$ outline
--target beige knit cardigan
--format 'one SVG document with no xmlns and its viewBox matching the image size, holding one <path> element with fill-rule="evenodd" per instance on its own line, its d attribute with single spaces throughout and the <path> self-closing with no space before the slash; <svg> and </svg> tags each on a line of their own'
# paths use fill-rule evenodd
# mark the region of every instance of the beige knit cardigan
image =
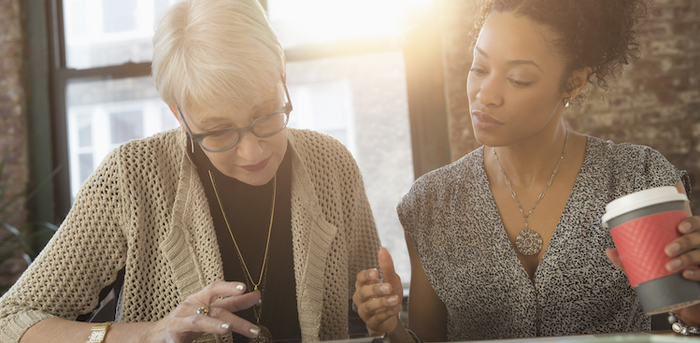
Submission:
<svg viewBox="0 0 700 343">
<path fill-rule="evenodd" d="M 41 320 L 55 316 L 71 320 L 96 308 L 100 290 L 114 281 L 118 270 L 127 267 L 118 314 L 119 322 L 156 321 L 166 316 L 189 295 L 197 292 L 212 281 L 223 280 L 223 267 L 207 199 L 194 165 L 184 155 L 182 131 L 175 129 L 147 138 L 128 142 L 113 151 L 83 185 L 69 214 L 47 246 L 11 289 L 0 300 L 0 342 L 16 342 L 29 327 Z M 377 266 L 376 255 L 380 244 L 360 172 L 353 158 L 344 146 L 329 136 L 308 130 L 287 129 L 292 157 L 291 214 L 297 304 L 302 337 L 309 340 L 318 337 L 338 338 L 347 335 L 347 306 L 354 289 L 355 276 L 360 270 Z M 231 342 L 231 336 L 204 335 L 199 341 Z"/>
</svg>

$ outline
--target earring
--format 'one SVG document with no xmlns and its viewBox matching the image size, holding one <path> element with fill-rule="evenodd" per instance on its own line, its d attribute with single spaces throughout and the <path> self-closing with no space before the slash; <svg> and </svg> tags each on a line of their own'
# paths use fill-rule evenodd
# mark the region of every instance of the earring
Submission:
<svg viewBox="0 0 700 343">
<path fill-rule="evenodd" d="M 571 97 L 568 97 L 563 99 L 565 103 L 565 108 L 569 108 L 570 106 Z"/>
</svg>

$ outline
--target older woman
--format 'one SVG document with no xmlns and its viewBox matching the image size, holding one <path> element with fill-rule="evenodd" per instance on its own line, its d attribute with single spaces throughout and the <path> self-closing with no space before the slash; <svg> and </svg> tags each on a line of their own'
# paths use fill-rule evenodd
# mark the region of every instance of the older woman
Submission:
<svg viewBox="0 0 700 343">
<path fill-rule="evenodd" d="M 401 283 L 391 269 L 391 259 L 385 251 L 380 252 L 380 264 L 384 272 L 384 282 L 379 282 L 376 269 L 359 273 L 354 299 L 371 332 L 387 332 L 393 340 L 411 341 L 416 337 L 434 341 L 509 338 L 650 330 L 650 318 L 644 312 L 621 267 L 610 234 L 600 221 L 606 204 L 629 193 L 660 186 L 676 186 L 678 193 L 689 193 L 687 176 L 652 148 L 625 143 L 617 144 L 571 131 L 566 127 L 563 115 L 565 108 L 582 97 L 582 92 L 590 81 L 605 89 L 617 70 L 634 55 L 634 24 L 645 5 L 639 0 L 496 0 L 484 2 L 466 86 L 475 138 L 484 145 L 455 162 L 418 179 L 397 209 L 406 234 L 412 268 L 409 308 L 409 325 L 414 337 L 399 324 L 396 314 L 400 309 Z M 695 268 L 700 262 L 700 217 L 690 217 L 677 225 L 681 237 L 666 245 L 667 270 L 694 282 L 700 280 L 700 272 Z M 700 304 L 675 312 L 688 325 L 700 325 Z"/>
<path fill-rule="evenodd" d="M 160 94 L 181 124 L 181 128 L 127 143 L 114 150 L 84 184 L 69 215 L 47 247 L 0 302 L 0 342 L 67 342 L 71 341 L 150 342 L 233 341 L 245 340 L 304 339 L 347 336 L 349 299 L 357 272 L 375 266 L 379 241 L 358 167 L 349 152 L 337 141 L 324 134 L 285 127 L 293 107 L 286 88 L 283 50 L 257 0 L 182 0 L 169 9 L 157 27 L 154 39 L 153 78 Z M 73 321 L 96 307 L 100 291 L 115 280 L 123 268 L 124 278 L 116 315 L 117 323 L 93 324 Z"/>
</svg>

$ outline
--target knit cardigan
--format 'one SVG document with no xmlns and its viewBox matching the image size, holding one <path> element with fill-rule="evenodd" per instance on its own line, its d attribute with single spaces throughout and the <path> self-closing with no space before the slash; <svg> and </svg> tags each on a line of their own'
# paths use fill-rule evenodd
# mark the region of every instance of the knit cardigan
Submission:
<svg viewBox="0 0 700 343">
<path fill-rule="evenodd" d="M 0 342 L 16 342 L 30 326 L 46 318 L 55 317 L 74 320 L 78 315 L 88 313 L 97 306 L 100 291 L 115 280 L 119 269 L 127 268 L 117 313 L 119 322 L 145 322 L 163 319 L 190 295 L 199 291 L 210 282 L 224 279 L 221 257 L 207 199 L 194 165 L 184 154 L 184 136 L 176 129 L 143 139 L 127 142 L 113 151 L 83 185 L 70 212 L 50 242 L 14 285 L 0 300 Z M 303 339 L 344 337 L 347 333 L 348 300 L 352 296 L 356 274 L 361 270 L 377 266 L 376 255 L 380 244 L 359 169 L 351 155 L 343 145 L 329 136 L 317 132 L 288 128 L 287 134 L 292 157 L 291 202 L 294 271 L 300 328 Z M 198 342 L 232 342 L 231 336 L 203 335 Z"/>
</svg>

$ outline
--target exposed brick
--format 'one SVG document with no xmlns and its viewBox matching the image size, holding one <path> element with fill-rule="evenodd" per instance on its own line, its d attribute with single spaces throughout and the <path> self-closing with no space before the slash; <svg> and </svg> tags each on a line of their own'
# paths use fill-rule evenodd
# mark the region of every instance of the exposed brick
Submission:
<svg viewBox="0 0 700 343">
<path fill-rule="evenodd" d="M 568 127 L 577 131 L 617 142 L 629 142 L 651 146 L 661 152 L 679 168 L 687 170 L 697 189 L 691 204 L 694 213 L 700 213 L 700 38 L 700 0 L 657 0 L 650 8 L 650 19 L 638 27 L 637 36 L 641 49 L 642 57 L 625 67 L 618 88 L 606 94 L 604 102 L 599 100 L 603 92 L 593 88 L 589 103 L 583 106 L 567 109 L 565 119 Z M 469 105 L 461 99 L 464 95 L 464 80 L 468 67 L 464 65 L 470 54 L 466 44 L 455 44 L 463 35 L 449 30 L 458 30 L 457 18 L 469 18 L 463 22 L 469 22 L 472 14 L 462 0 L 444 0 L 445 3 L 455 3 L 446 7 L 443 15 L 448 19 L 445 28 L 445 83 L 450 115 L 452 156 L 455 160 L 469 151 L 467 147 L 478 146 L 478 142 L 464 142 L 475 139 L 465 133 L 471 130 L 470 123 L 455 119 L 467 111 L 460 107 Z"/>
<path fill-rule="evenodd" d="M 679 23 L 673 24 L 672 28 L 673 34 L 678 35 L 697 35 L 700 30 L 700 22 L 685 22 L 683 23 Z"/>
<path fill-rule="evenodd" d="M 22 40 L 21 21 L 19 13 L 20 0 L 0 0 L 0 156 L 7 151 L 5 165 L 0 180 L 9 182 L 7 190 L 8 194 L 19 194 L 20 198 L 15 206 L 11 210 L 14 215 L 7 223 L 16 227 L 22 226 L 26 221 L 26 213 L 23 199 L 25 190 L 28 158 L 26 154 L 26 117 L 26 110 L 24 102 L 23 58 L 24 44 Z M 11 285 L 27 266 L 17 250 L 17 258 L 7 261 L 0 266 L 0 285 Z"/>
</svg>

